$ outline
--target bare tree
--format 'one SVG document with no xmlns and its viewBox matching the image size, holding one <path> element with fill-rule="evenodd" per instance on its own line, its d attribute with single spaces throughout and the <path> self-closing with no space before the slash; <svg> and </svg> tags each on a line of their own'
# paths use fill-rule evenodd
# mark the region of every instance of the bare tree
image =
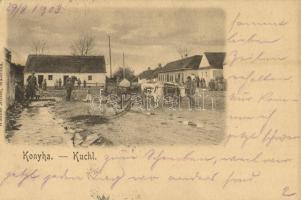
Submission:
<svg viewBox="0 0 301 200">
<path fill-rule="evenodd" d="M 188 57 L 189 53 L 191 53 L 189 52 L 191 51 L 186 48 L 178 48 L 177 51 L 181 57 L 182 58 Z"/>
<path fill-rule="evenodd" d="M 120 80 L 124 78 L 129 79 L 127 80 L 131 80 L 135 78 L 136 77 L 133 70 L 132 69 L 128 67 L 124 68 L 122 67 L 120 67 L 114 72 L 113 77 L 113 78 L 120 79 Z"/>
<path fill-rule="evenodd" d="M 37 55 L 40 54 L 44 54 L 45 51 L 47 47 L 47 45 L 46 41 L 42 40 L 35 40 L 37 41 L 33 41 L 31 45 L 31 48 L 33 52 Z"/>
<path fill-rule="evenodd" d="M 71 44 L 71 52 L 73 55 L 77 55 L 86 56 L 90 55 L 93 50 L 95 46 L 95 37 L 88 35 L 83 35 Z"/>
</svg>

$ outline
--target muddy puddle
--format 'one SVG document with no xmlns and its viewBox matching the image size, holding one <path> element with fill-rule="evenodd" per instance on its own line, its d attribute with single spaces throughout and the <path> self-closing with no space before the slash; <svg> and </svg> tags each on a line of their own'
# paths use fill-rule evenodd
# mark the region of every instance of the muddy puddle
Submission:
<svg viewBox="0 0 301 200">
<path fill-rule="evenodd" d="M 8 120 L 15 120 L 13 128 L 7 131 L 7 138 L 10 143 L 18 144 L 51 145 L 65 145 L 70 141 L 70 137 L 65 134 L 65 129 L 61 125 L 62 122 L 55 118 L 54 114 L 50 111 L 50 107 L 55 103 L 52 101 L 41 101 L 37 102 L 32 102 L 29 106 L 25 108 L 18 114 Z"/>
</svg>

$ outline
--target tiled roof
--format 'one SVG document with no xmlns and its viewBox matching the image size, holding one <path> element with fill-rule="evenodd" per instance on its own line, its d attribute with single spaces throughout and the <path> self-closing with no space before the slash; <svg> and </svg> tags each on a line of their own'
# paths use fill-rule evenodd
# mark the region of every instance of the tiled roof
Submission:
<svg viewBox="0 0 301 200">
<path fill-rule="evenodd" d="M 222 69 L 223 69 L 224 61 L 225 61 L 226 53 L 224 52 L 207 52 L 203 53 L 205 54 L 207 58 L 210 65 L 211 66 L 215 68 Z"/>
<path fill-rule="evenodd" d="M 162 68 L 161 72 L 174 71 L 182 69 L 198 69 L 201 61 L 202 60 L 202 56 L 200 55 L 196 55 L 194 56 L 193 56 L 178 60 L 168 63 Z"/>
<path fill-rule="evenodd" d="M 210 68 L 223 69 L 224 61 L 226 53 L 222 52 L 205 52 L 204 55 L 196 55 L 178 60 L 168 63 L 162 68 L 160 72 L 165 72 L 182 70 L 195 69 L 206 68 Z"/>
</svg>

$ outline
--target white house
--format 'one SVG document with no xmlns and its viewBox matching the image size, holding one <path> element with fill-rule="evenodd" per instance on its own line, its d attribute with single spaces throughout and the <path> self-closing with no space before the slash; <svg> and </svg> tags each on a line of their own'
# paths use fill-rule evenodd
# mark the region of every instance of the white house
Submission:
<svg viewBox="0 0 301 200">
<path fill-rule="evenodd" d="M 215 79 L 223 76 L 223 66 L 225 57 L 225 53 L 219 52 L 207 52 L 202 55 L 196 55 L 171 62 L 166 64 L 160 71 L 158 75 L 158 80 L 161 82 L 173 82 L 184 83 L 188 76 L 193 77 L 197 76 L 201 79 L 202 78 L 206 81 L 206 85 L 211 79 Z"/>
<path fill-rule="evenodd" d="M 46 80 L 47 86 L 55 86 L 55 83 L 61 79 L 63 86 L 65 83 L 67 78 L 73 76 L 81 80 L 82 84 L 85 80 L 88 86 L 104 86 L 106 79 L 106 68 L 104 56 L 76 56 L 54 55 L 29 55 L 26 64 L 24 74 L 24 80 L 26 85 L 27 77 L 34 73 L 37 78 L 39 86 L 45 78 Z"/>
</svg>

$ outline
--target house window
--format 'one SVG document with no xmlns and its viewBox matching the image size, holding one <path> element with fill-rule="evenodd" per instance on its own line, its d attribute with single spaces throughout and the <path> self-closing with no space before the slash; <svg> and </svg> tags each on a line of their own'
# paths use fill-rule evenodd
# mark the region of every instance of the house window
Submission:
<svg viewBox="0 0 301 200">
<path fill-rule="evenodd" d="M 92 75 L 89 75 L 88 78 L 88 80 L 92 80 Z"/>
<path fill-rule="evenodd" d="M 205 72 L 206 78 L 207 76 L 207 72 Z"/>
<path fill-rule="evenodd" d="M 48 75 L 48 80 L 53 80 L 53 75 Z"/>
</svg>

